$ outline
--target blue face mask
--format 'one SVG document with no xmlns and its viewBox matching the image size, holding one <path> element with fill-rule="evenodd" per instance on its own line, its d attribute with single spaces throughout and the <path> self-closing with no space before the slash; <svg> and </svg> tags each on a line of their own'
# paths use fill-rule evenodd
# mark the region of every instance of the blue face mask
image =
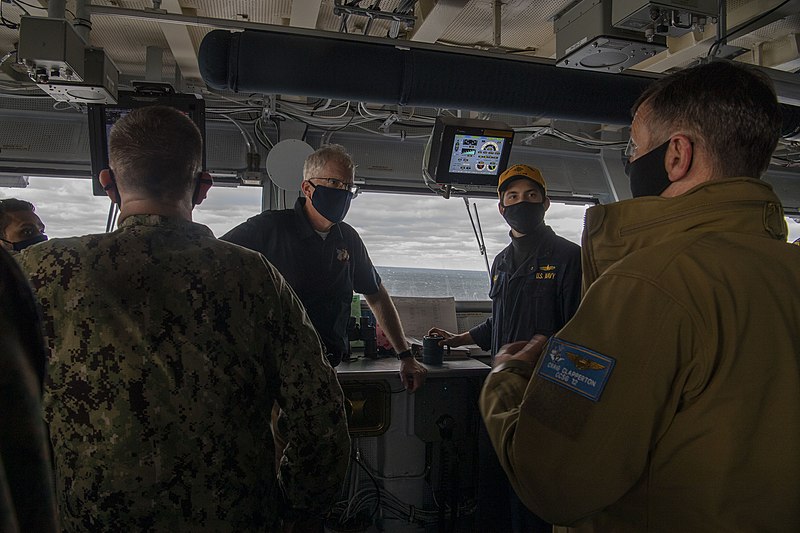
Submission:
<svg viewBox="0 0 800 533">
<path fill-rule="evenodd" d="M 44 234 L 39 234 L 24 240 L 13 243 L 4 239 L 1 240 L 12 246 L 13 251 L 20 251 L 28 247 L 48 240 L 48 237 Z"/>
<path fill-rule="evenodd" d="M 664 164 L 664 159 L 671 140 L 669 139 L 660 145 L 632 162 L 625 160 L 625 173 L 629 177 L 632 196 L 636 198 L 644 196 L 659 196 L 671 183 Z"/>
<path fill-rule="evenodd" d="M 314 189 L 314 192 L 311 198 L 311 202 L 316 211 L 326 219 L 333 223 L 338 223 L 344 220 L 354 196 L 349 190 L 320 186 L 315 185 L 309 181 Z"/>
</svg>

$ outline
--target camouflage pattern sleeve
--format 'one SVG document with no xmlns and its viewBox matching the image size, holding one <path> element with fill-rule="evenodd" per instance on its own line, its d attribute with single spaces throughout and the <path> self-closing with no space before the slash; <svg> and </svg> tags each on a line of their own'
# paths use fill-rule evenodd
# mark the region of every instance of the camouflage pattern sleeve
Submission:
<svg viewBox="0 0 800 533">
<path fill-rule="evenodd" d="M 271 349 L 277 359 L 278 373 L 280 380 L 278 402 L 282 411 L 280 419 L 280 431 L 287 442 L 279 469 L 279 481 L 288 507 L 282 514 L 288 519 L 310 514 L 322 514 L 328 510 L 341 489 L 348 464 L 350 444 L 344 408 L 344 396 L 334 371 L 322 353 L 320 340 L 299 300 L 286 282 L 274 268 L 265 261 L 272 273 L 272 279 L 280 299 L 280 316 L 274 316 L 267 326 L 281 333 L 273 336 L 275 344 Z"/>
<path fill-rule="evenodd" d="M 66 531 L 278 531 L 282 517 L 291 518 L 290 510 L 307 515 L 327 511 L 341 485 L 348 460 L 349 445 L 342 393 L 332 369 L 323 358 L 318 338 L 296 297 L 281 276 L 258 253 L 215 239 L 205 226 L 154 215 L 137 215 L 126 218 L 114 233 L 52 240 L 25 250 L 19 259 L 44 309 L 47 337 L 53 350 L 43 404 L 54 451 L 61 523 Z M 276 403 L 286 411 L 286 436 L 289 443 L 277 476 L 270 417 Z"/>
</svg>

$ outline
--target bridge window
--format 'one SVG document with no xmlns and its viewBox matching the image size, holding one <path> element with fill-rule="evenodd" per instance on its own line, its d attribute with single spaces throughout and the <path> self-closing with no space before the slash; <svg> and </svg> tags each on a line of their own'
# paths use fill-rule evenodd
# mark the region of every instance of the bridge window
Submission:
<svg viewBox="0 0 800 533">
<path fill-rule="evenodd" d="M 398 296 L 453 296 L 458 300 L 488 300 L 489 281 L 484 260 L 479 253 L 478 246 L 463 199 L 456 197 L 446 200 L 441 197 L 399 194 L 362 193 L 353 201 L 346 221 L 358 230 L 390 294 Z M 510 241 L 509 228 L 499 213 L 497 199 L 469 199 L 470 209 L 474 213 L 472 205 L 476 203 L 490 266 L 494 258 Z M 545 220 L 559 234 L 575 242 L 580 242 L 585 207 L 552 203 Z"/>
<path fill-rule="evenodd" d="M 446 200 L 441 197 L 399 194 L 362 193 L 354 200 L 346 221 L 359 231 L 390 293 L 397 296 L 453 296 L 458 300 L 487 300 L 489 283 L 484 260 L 480 255 L 463 199 L 459 197 Z M 108 198 L 92 196 L 91 182 L 87 179 L 30 177 L 26 188 L 2 187 L 0 193 L 1 198 L 15 197 L 32 202 L 47 228 L 50 237 L 65 237 L 104 232 L 109 206 Z M 233 227 L 259 212 L 261 203 L 261 189 L 257 187 L 226 188 L 217 186 L 210 193 L 206 201 L 194 211 L 194 220 L 210 227 L 216 236 L 221 236 Z M 471 211 L 473 203 L 477 205 L 489 262 L 509 243 L 508 227 L 498 212 L 496 199 L 469 199 Z M 586 206 L 553 203 L 546 215 L 546 222 L 560 235 L 579 244 Z M 800 221 L 787 217 L 790 242 L 800 238 Z"/>
<path fill-rule="evenodd" d="M 105 231 L 110 201 L 107 197 L 92 196 L 91 180 L 83 178 L 64 178 L 30 177 L 26 187 L 3 187 L 0 191 L 0 198 L 16 197 L 33 203 L 37 212 L 46 226 L 46 231 L 49 237 L 69 237 Z M 259 212 L 261 203 L 261 189 L 257 187 L 243 187 L 235 188 L 217 187 L 212 189 L 206 201 L 195 209 L 193 216 L 194 221 L 209 226 L 218 238 L 236 225 Z M 18 184 L 24 185 L 25 181 L 21 179 Z"/>
</svg>

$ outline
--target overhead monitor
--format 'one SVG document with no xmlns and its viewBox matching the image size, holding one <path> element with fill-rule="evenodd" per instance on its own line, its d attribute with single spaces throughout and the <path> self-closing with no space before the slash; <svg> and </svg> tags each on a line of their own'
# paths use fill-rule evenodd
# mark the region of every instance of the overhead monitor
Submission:
<svg viewBox="0 0 800 533">
<path fill-rule="evenodd" d="M 199 127 L 203 140 L 203 170 L 206 170 L 206 158 L 205 101 L 197 95 L 176 93 L 166 84 L 144 84 L 137 87 L 137 91 L 119 91 L 118 104 L 92 104 L 88 106 L 89 137 L 93 194 L 97 196 L 105 196 L 105 192 L 98 180 L 99 171 L 109 167 L 108 139 L 112 126 L 121 118 L 129 113 L 134 109 L 151 105 L 164 105 L 176 108 L 188 116 Z"/>
<path fill-rule="evenodd" d="M 507 167 L 515 131 L 502 122 L 444 117 L 438 117 L 434 129 L 430 152 L 426 167 L 431 178 L 438 184 L 452 184 L 496 186 L 500 174 Z"/>
</svg>

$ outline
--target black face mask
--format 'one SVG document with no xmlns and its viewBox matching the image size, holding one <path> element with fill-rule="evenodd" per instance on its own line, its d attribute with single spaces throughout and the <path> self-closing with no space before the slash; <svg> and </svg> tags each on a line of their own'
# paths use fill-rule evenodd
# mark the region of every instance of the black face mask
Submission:
<svg viewBox="0 0 800 533">
<path fill-rule="evenodd" d="M 511 228 L 521 234 L 526 235 L 532 233 L 542 224 L 545 211 L 544 202 L 537 203 L 525 202 L 523 201 L 513 205 L 504 206 L 503 217 Z"/>
<path fill-rule="evenodd" d="M 343 221 L 349 209 L 354 194 L 348 190 L 319 186 L 309 182 L 315 190 L 311 198 L 312 204 L 319 214 L 332 223 L 338 223 Z"/>
<path fill-rule="evenodd" d="M 664 164 L 664 159 L 671 140 L 670 138 L 661 145 L 631 162 L 625 160 L 625 173 L 629 177 L 632 196 L 636 198 L 644 196 L 659 196 L 671 183 Z"/>
<path fill-rule="evenodd" d="M 14 251 L 20 251 L 28 247 L 48 240 L 48 237 L 44 234 L 39 234 L 24 240 L 13 243 L 4 239 L 1 240 L 6 243 L 11 245 Z"/>
</svg>

